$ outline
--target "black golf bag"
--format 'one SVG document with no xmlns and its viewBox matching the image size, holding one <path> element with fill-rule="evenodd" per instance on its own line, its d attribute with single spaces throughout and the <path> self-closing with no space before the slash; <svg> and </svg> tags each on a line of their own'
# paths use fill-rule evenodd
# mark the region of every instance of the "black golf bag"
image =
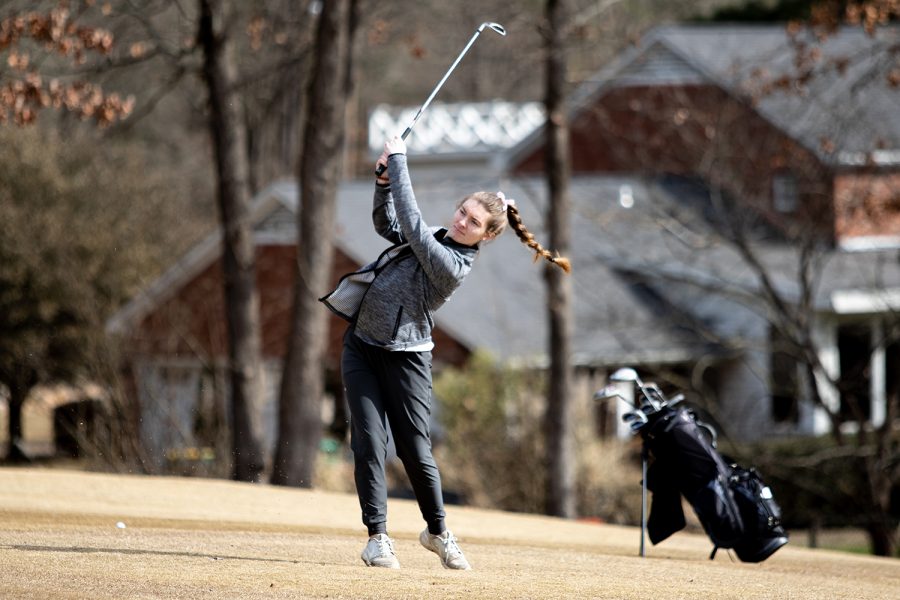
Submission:
<svg viewBox="0 0 900 600">
<path fill-rule="evenodd" d="M 645 482 L 653 497 L 647 527 L 650 540 L 655 545 L 686 526 L 681 495 L 690 503 L 714 546 L 710 559 L 714 557 L 718 548 L 734 549 L 739 559 L 745 562 L 761 562 L 787 543 L 787 535 L 781 524 L 781 513 L 769 489 L 754 470 L 727 463 L 715 448 L 715 434 L 711 427 L 698 421 L 692 411 L 682 406 L 670 406 L 665 402 L 644 410 L 648 420 L 635 429 L 642 436 L 645 452 L 652 459 Z"/>
</svg>

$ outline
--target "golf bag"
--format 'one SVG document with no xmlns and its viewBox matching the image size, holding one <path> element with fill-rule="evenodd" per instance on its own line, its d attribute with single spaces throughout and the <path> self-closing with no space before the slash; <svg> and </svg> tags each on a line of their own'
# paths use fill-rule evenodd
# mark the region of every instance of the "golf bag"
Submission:
<svg viewBox="0 0 900 600">
<path fill-rule="evenodd" d="M 593 396 L 598 402 L 617 397 L 635 408 L 621 417 L 643 439 L 642 458 L 641 532 L 640 556 L 645 556 L 644 539 L 646 530 L 653 544 L 657 544 L 685 527 L 686 523 L 681 500 L 682 496 L 691 504 L 705 531 L 714 544 L 711 560 L 719 548 L 734 549 L 739 559 L 745 562 L 761 562 L 787 543 L 787 535 L 781 524 L 781 512 L 769 489 L 755 470 L 743 468 L 724 459 L 716 450 L 716 434 L 713 428 L 697 419 L 693 411 L 680 404 L 684 397 L 679 394 L 670 399 L 654 383 L 644 383 L 633 368 L 623 367 L 610 375 L 610 382 L 631 382 L 640 394 L 632 401 L 623 397 L 614 384 L 600 390 Z M 647 490 L 652 493 L 652 506 L 647 519 Z"/>
<path fill-rule="evenodd" d="M 754 469 L 748 469 L 726 462 L 715 448 L 715 431 L 696 419 L 694 412 L 683 406 L 669 406 L 668 402 L 658 402 L 653 406 L 643 408 L 648 420 L 636 429 L 641 434 L 646 453 L 652 458 L 645 482 L 653 496 L 647 528 L 651 542 L 656 545 L 686 525 L 681 500 L 681 495 L 690 503 L 714 547 L 710 558 L 714 557 L 718 548 L 734 549 L 739 559 L 745 562 L 761 562 L 787 543 L 787 535 L 781 524 L 781 512 L 770 491 Z"/>
</svg>

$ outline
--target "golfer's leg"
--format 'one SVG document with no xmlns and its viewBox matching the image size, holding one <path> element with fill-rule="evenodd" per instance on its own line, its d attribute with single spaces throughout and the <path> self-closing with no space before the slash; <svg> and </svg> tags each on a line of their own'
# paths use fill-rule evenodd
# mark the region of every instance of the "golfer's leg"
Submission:
<svg viewBox="0 0 900 600">
<path fill-rule="evenodd" d="M 385 477 L 385 465 L 387 445 L 387 435 L 384 410 L 378 382 L 367 359 L 367 348 L 351 332 L 345 338 L 341 367 L 345 391 L 351 415 L 351 445 L 354 455 L 354 476 L 362 514 L 362 521 L 367 526 L 369 535 L 386 532 L 387 500 L 387 487 Z"/>
<path fill-rule="evenodd" d="M 384 402 L 399 457 L 403 463 L 423 516 L 431 533 L 437 535 L 445 530 L 445 514 L 440 475 L 432 453 L 430 433 L 430 420 L 432 396 L 431 352 L 393 352 L 393 375 L 386 386 Z"/>
</svg>

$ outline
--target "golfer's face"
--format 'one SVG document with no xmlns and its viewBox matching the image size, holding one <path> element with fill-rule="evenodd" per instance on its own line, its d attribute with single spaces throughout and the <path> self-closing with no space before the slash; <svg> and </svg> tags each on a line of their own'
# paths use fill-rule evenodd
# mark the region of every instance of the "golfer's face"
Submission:
<svg viewBox="0 0 900 600">
<path fill-rule="evenodd" d="M 468 199 L 457 209 L 449 229 L 448 236 L 455 241 L 462 244 L 471 246 L 487 238 L 486 232 L 490 214 L 477 200 Z"/>
</svg>

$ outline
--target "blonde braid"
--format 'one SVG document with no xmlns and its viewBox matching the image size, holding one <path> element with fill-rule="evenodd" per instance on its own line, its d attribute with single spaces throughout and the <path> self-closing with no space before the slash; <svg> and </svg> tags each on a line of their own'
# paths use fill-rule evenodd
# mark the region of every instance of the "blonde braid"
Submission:
<svg viewBox="0 0 900 600">
<path fill-rule="evenodd" d="M 522 221 L 516 206 L 511 203 L 507 208 L 507 218 L 509 223 L 521 241 L 535 252 L 535 261 L 542 257 L 561 268 L 565 273 L 571 273 L 571 266 L 570 261 L 566 258 L 554 255 L 535 240 L 534 235 L 527 230 Z"/>
</svg>

